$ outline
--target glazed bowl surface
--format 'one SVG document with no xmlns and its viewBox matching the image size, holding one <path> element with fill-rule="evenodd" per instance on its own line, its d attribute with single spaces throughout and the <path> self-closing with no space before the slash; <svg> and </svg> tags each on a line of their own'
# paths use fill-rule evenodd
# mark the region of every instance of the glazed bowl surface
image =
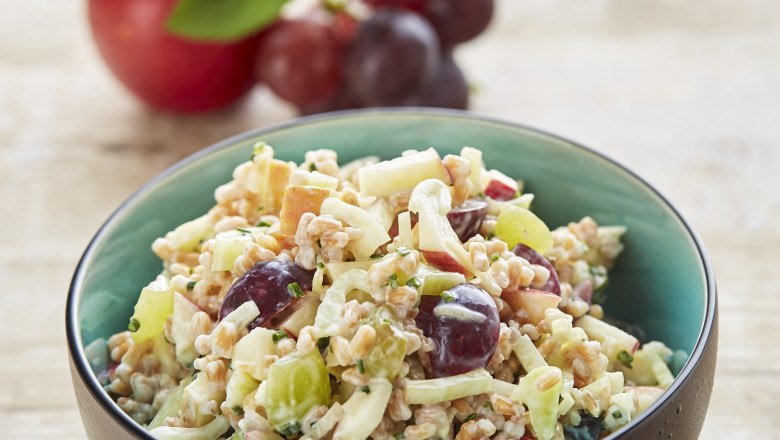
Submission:
<svg viewBox="0 0 780 440">
<path fill-rule="evenodd" d="M 140 289 L 160 272 L 161 264 L 150 248 L 152 241 L 178 225 L 205 213 L 213 204 L 214 188 L 230 180 L 233 167 L 249 158 L 253 145 L 261 140 L 275 147 L 278 158 L 300 162 L 308 149 L 329 148 L 338 152 L 340 163 L 371 154 L 391 159 L 407 149 L 434 147 L 442 154 L 457 153 L 465 144 L 482 149 L 486 165 L 526 181 L 526 191 L 535 194 L 533 209 L 552 228 L 589 215 L 600 224 L 626 225 L 625 248 L 610 276 L 605 312 L 609 315 L 641 326 L 649 340 L 660 340 L 673 349 L 691 354 L 670 388 L 647 410 L 607 439 L 696 439 L 705 417 L 712 387 L 717 343 L 717 309 L 714 277 L 703 246 L 681 215 L 657 190 L 628 169 L 601 154 L 566 139 L 531 128 L 464 112 L 423 109 L 376 109 L 319 115 L 244 133 L 214 145 L 178 163 L 148 183 L 120 206 L 95 235 L 78 265 L 70 287 L 66 313 L 66 327 L 74 386 L 87 434 L 92 439 L 152 438 L 111 400 L 89 367 L 83 347 L 95 340 L 125 329 Z"/>
</svg>

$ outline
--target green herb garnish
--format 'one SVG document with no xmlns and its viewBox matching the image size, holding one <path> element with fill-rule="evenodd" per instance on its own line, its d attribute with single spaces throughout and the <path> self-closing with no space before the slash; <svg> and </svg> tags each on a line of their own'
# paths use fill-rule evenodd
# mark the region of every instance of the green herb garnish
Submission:
<svg viewBox="0 0 780 440">
<path fill-rule="evenodd" d="M 403 432 L 401 432 L 394 434 L 393 437 L 396 440 L 401 440 L 405 439 L 405 436 Z"/>
<path fill-rule="evenodd" d="M 293 283 L 288 284 L 287 289 L 288 293 L 293 297 L 298 298 L 305 296 L 305 293 L 297 282 L 293 282 Z"/>
<path fill-rule="evenodd" d="M 263 220 L 262 220 L 258 222 L 256 226 L 261 227 L 268 227 L 272 226 L 271 223 Z"/>
<path fill-rule="evenodd" d="M 626 351 L 624 350 L 620 352 L 619 352 L 617 356 L 617 360 L 618 360 L 628 368 L 630 369 L 632 368 L 633 356 Z"/>
<path fill-rule="evenodd" d="M 415 276 L 415 277 L 410 278 L 406 283 L 406 287 L 407 286 L 415 288 L 419 288 L 422 284 L 422 283 L 419 278 Z"/>
<path fill-rule="evenodd" d="M 367 394 L 370 393 L 370 389 L 368 385 L 363 385 L 365 386 L 361 386 L 360 389 L 361 391 Z"/>
<path fill-rule="evenodd" d="M 320 337 L 322 338 L 318 338 L 316 343 L 319 350 L 320 349 L 321 350 L 329 346 L 330 341 L 330 337 Z"/>
<path fill-rule="evenodd" d="M 131 332 L 137 332 L 140 328 L 140 322 L 135 318 L 131 318 L 128 325 L 128 330 Z"/>
<path fill-rule="evenodd" d="M 358 371 L 360 374 L 364 374 L 365 373 L 365 369 L 364 362 L 362 359 L 358 359 L 356 362 L 356 364 Z"/>
<path fill-rule="evenodd" d="M 388 281 L 390 288 L 395 289 L 399 287 L 399 282 L 398 278 L 396 274 L 392 274 L 388 279 Z"/>
<path fill-rule="evenodd" d="M 236 228 L 236 230 L 244 234 L 251 234 L 251 231 L 248 230 L 243 228 Z"/>
<path fill-rule="evenodd" d="M 473 413 L 464 418 L 463 423 L 466 423 L 471 421 L 477 418 L 477 417 L 476 413 Z"/>
<path fill-rule="evenodd" d="M 318 262 L 317 265 L 318 268 L 323 269 L 325 268 L 325 264 L 321 262 Z"/>
<path fill-rule="evenodd" d="M 454 294 L 447 290 L 444 290 L 440 295 L 443 301 L 446 303 L 455 302 L 456 298 Z"/>
<path fill-rule="evenodd" d="M 276 330 L 272 335 L 272 339 L 274 343 L 278 343 L 281 340 L 288 337 L 288 334 L 285 332 L 280 330 Z"/>
<path fill-rule="evenodd" d="M 235 405 L 231 407 L 231 411 L 235 414 L 237 415 L 241 415 L 244 414 L 244 411 L 242 406 L 238 405 Z"/>
<path fill-rule="evenodd" d="M 622 417 L 622 413 L 620 410 L 616 410 L 612 412 L 612 414 L 613 418 L 618 419 L 619 419 Z"/>
<path fill-rule="evenodd" d="M 493 253 L 495 254 L 492 254 L 490 258 L 491 258 L 491 262 L 493 262 L 497 261 L 500 257 L 498 253 Z"/>
<path fill-rule="evenodd" d="M 187 283 L 186 287 L 188 291 L 189 291 L 193 290 L 196 284 L 196 281 L 191 281 Z"/>
</svg>

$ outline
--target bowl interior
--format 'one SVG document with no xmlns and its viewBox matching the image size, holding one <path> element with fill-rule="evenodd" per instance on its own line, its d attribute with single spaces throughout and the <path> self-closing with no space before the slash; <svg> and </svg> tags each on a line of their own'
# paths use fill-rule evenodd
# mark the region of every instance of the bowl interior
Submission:
<svg viewBox="0 0 780 440">
<path fill-rule="evenodd" d="M 322 117 L 238 136 L 183 162 L 153 181 L 128 201 L 105 226 L 85 256 L 76 277 L 73 294 L 77 295 L 76 321 L 82 345 L 124 329 L 141 288 L 159 273 L 162 264 L 149 249 L 152 241 L 183 222 L 199 216 L 212 206 L 214 188 L 229 180 L 233 167 L 249 158 L 253 143 L 262 140 L 275 147 L 278 158 L 300 162 L 309 149 L 328 148 L 338 151 L 340 163 L 371 154 L 387 158 L 398 156 L 404 149 L 435 147 L 443 154 L 458 152 L 465 144 L 483 149 L 486 165 L 526 181 L 526 190 L 536 194 L 532 209 L 552 228 L 590 215 L 601 224 L 626 225 L 625 250 L 611 274 L 605 307 L 607 314 L 641 326 L 649 339 L 661 340 L 672 348 L 692 352 L 702 330 L 706 308 L 706 276 L 702 258 L 692 237 L 673 209 L 655 192 L 628 171 L 593 152 L 556 137 L 522 127 L 456 114 L 420 112 L 368 112 L 340 116 Z"/>
</svg>

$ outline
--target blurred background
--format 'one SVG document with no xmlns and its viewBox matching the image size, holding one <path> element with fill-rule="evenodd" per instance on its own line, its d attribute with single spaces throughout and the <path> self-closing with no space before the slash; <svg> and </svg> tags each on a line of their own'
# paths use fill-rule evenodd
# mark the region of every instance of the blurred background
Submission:
<svg viewBox="0 0 780 440">
<path fill-rule="evenodd" d="M 720 353 L 710 409 L 701 439 L 780 439 L 780 428 L 771 415 L 780 413 L 780 349 L 774 338 L 779 332 L 780 297 L 773 276 L 777 263 L 780 173 L 780 3 L 775 0 L 496 0 L 492 23 L 479 36 L 455 47 L 453 58 L 467 79 L 469 108 L 476 112 L 538 127 L 584 143 L 617 159 L 661 189 L 692 223 L 709 250 L 719 285 Z M 344 101 L 299 105 L 256 83 L 253 76 L 243 99 L 215 112 L 184 115 L 155 109 L 133 95 L 110 71 L 94 43 L 84 1 L 0 0 L 0 225 L 0 335 L 0 423 L 7 438 L 85 438 L 69 377 L 64 330 L 64 304 L 70 276 L 93 233 L 119 204 L 146 181 L 180 159 L 229 135 L 294 118 L 300 112 L 359 104 Z M 365 96 L 372 80 L 361 65 L 379 49 L 366 42 L 368 49 L 347 55 L 338 51 L 337 60 L 353 56 L 349 83 L 333 89 L 352 88 L 365 102 L 421 104 L 421 96 Z M 348 39 L 362 31 L 346 26 Z M 152 23 L 154 17 L 135 17 L 142 23 Z M 231 76 L 223 81 L 234 85 L 241 80 Z M 296 96 L 299 102 L 318 99 Z"/>
</svg>

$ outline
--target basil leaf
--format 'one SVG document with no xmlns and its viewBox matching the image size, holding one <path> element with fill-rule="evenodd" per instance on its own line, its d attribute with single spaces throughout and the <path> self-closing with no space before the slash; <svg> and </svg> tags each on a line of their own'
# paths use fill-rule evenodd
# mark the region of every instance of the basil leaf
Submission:
<svg viewBox="0 0 780 440">
<path fill-rule="evenodd" d="M 205 41 L 224 42 L 236 41 L 248 36 L 274 21 L 279 14 L 280 10 L 287 0 L 179 0 L 166 23 L 167 30 L 177 35 L 188 39 Z"/>
</svg>

